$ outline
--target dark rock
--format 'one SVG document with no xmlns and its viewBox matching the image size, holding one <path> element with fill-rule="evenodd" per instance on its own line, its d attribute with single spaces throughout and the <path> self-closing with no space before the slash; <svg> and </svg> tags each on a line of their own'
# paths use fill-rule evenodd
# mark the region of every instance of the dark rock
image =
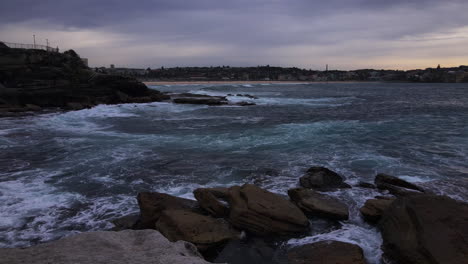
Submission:
<svg viewBox="0 0 468 264">
<path fill-rule="evenodd" d="M 246 102 L 242 101 L 244 102 L 237 102 L 236 105 L 243 106 L 252 106 L 257 104 L 250 102 Z"/>
<path fill-rule="evenodd" d="M 0 249 L 0 263 L 5 264 L 105 264 L 127 264 L 131 263 L 146 264 L 210 264 L 202 259 L 195 246 L 187 242 L 181 241 L 175 243 L 171 243 L 158 232 L 153 230 L 126 230 L 119 232 L 87 232 L 67 237 L 59 240 L 46 243 L 24 249 L 18 248 L 9 248 Z"/>
<path fill-rule="evenodd" d="M 323 241 L 292 248 L 288 253 L 288 258 L 289 264 L 366 264 L 362 249 L 357 245 L 336 241 Z"/>
<path fill-rule="evenodd" d="M 395 198 L 380 199 L 376 197 L 377 199 L 368 199 L 362 208 L 360 208 L 360 211 L 365 220 L 371 223 L 377 223 L 381 218 L 386 209 L 392 204 L 395 199 Z"/>
<path fill-rule="evenodd" d="M 246 239 L 242 240 L 231 240 L 224 246 L 220 252 L 216 252 L 216 256 L 212 259 L 207 259 L 214 263 L 244 264 L 278 264 L 277 257 L 278 247 L 272 243 L 256 237 Z"/>
<path fill-rule="evenodd" d="M 386 258 L 397 263 L 420 264 L 441 264 L 468 263 L 468 204 L 456 201 L 447 197 L 431 195 L 417 195 L 415 196 L 401 197 L 394 201 L 391 205 L 385 212 L 379 224 L 382 233 L 384 254 Z"/>
<path fill-rule="evenodd" d="M 140 229 L 154 229 L 156 221 L 158 220 L 164 210 L 171 209 L 171 210 L 178 209 L 183 209 L 197 211 L 198 209 L 198 205 L 196 201 L 191 200 L 177 197 L 162 193 L 154 193 L 144 192 L 138 194 L 137 198 L 140 209 L 140 221 L 138 227 Z"/>
<path fill-rule="evenodd" d="M 375 189 L 377 187 L 374 184 L 365 182 L 359 182 L 357 186 L 358 187 L 371 189 Z"/>
<path fill-rule="evenodd" d="M 267 191 L 251 184 L 246 184 L 241 187 L 237 186 L 229 188 L 229 203 L 231 208 L 229 218 L 230 222 L 236 227 L 260 235 L 289 235 L 306 231 L 309 225 L 308 219 L 299 208 L 289 201 L 278 195 Z"/>
<path fill-rule="evenodd" d="M 414 184 L 408 182 L 397 177 L 385 174 L 378 174 L 375 179 L 375 185 L 380 189 L 387 190 L 391 193 L 395 195 L 410 195 L 415 193 L 415 191 L 418 192 L 424 192 L 424 190 L 420 187 Z"/>
<path fill-rule="evenodd" d="M 219 246 L 232 239 L 236 239 L 240 238 L 240 233 L 231 228 L 229 224 L 224 219 L 217 219 L 186 210 L 182 210 L 167 210 L 163 211 L 156 224 L 156 229 L 162 233 L 165 237 L 174 242 L 180 240 L 187 241 L 196 245 L 198 249 L 202 251 Z"/>
<path fill-rule="evenodd" d="M 310 217 L 317 216 L 328 218 L 334 220 L 347 220 L 349 217 L 348 206 L 335 198 L 327 195 L 321 194 L 315 191 L 309 189 L 301 188 L 296 188 L 288 190 L 288 195 L 305 214 Z"/>
<path fill-rule="evenodd" d="M 300 185 L 305 188 L 311 188 L 324 191 L 336 188 L 350 188 L 351 186 L 343 182 L 343 177 L 336 173 L 326 168 L 322 167 L 312 167 L 308 169 L 305 175 L 300 178 Z"/>
<path fill-rule="evenodd" d="M 33 111 L 41 111 L 42 109 L 41 107 L 36 105 L 30 104 L 26 104 L 26 106 L 25 106 L 28 110 Z"/>
<path fill-rule="evenodd" d="M 119 231 L 136 228 L 139 221 L 140 216 L 139 213 L 136 213 L 128 215 L 112 220 L 113 225 L 114 223 L 114 228 L 112 228 L 112 231 Z"/>
<path fill-rule="evenodd" d="M 187 97 L 185 98 L 181 97 L 179 98 L 175 98 L 174 97 L 173 102 L 179 104 L 192 104 L 211 105 L 224 105 L 229 103 L 222 97 Z"/>
<path fill-rule="evenodd" d="M 194 191 L 194 195 L 198 202 L 200 206 L 201 207 L 212 215 L 216 217 L 224 217 L 228 215 L 229 214 L 229 210 L 228 206 L 224 203 L 218 200 L 216 194 L 220 195 L 218 194 L 220 193 L 216 193 L 216 190 L 200 188 Z"/>
<path fill-rule="evenodd" d="M 2 42 L 0 42 L 0 49 L 9 49 L 9 47 Z"/>
<path fill-rule="evenodd" d="M 66 107 L 68 108 L 66 109 L 73 110 L 81 110 L 85 108 L 81 103 L 72 102 L 68 102 Z"/>
</svg>

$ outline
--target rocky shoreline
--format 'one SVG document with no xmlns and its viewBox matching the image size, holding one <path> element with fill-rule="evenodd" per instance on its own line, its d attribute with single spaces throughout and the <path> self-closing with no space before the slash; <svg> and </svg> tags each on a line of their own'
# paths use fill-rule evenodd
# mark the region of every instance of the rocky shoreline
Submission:
<svg viewBox="0 0 468 264">
<path fill-rule="evenodd" d="M 180 243 L 186 243 L 184 247 L 192 253 L 180 253 L 183 257 L 190 256 L 194 259 L 171 259 L 171 263 L 207 263 L 211 261 L 217 263 L 228 262 L 235 258 L 237 263 L 282 263 L 301 264 L 310 263 L 333 264 L 361 264 L 368 263 L 359 245 L 332 240 L 316 242 L 295 247 L 282 248 L 279 252 L 273 245 L 281 244 L 290 239 L 304 236 L 314 227 L 309 220 L 313 217 L 323 219 L 339 228 L 340 222 L 348 219 L 350 210 L 346 204 L 327 193 L 340 189 L 361 187 L 377 189 L 382 194 L 368 201 L 359 209 L 363 219 L 380 230 L 383 240 L 383 263 L 434 264 L 467 263 L 468 249 L 468 204 L 448 197 L 435 194 L 430 188 L 408 182 L 400 178 L 384 174 L 377 174 L 374 183 L 360 183 L 356 186 L 347 185 L 342 176 L 324 167 L 312 167 L 301 177 L 297 188 L 290 189 L 286 195 L 276 194 L 251 184 L 226 188 L 202 188 L 194 190 L 196 201 L 173 196 L 164 193 L 146 192 L 139 193 L 137 197 L 140 213 L 115 219 L 113 231 L 86 233 L 25 249 L 0 249 L 0 255 L 6 256 L 10 263 L 40 263 L 39 259 L 60 259 L 62 263 L 72 263 L 83 256 L 71 252 L 82 252 L 84 245 L 93 240 L 98 253 L 79 263 L 99 263 L 101 257 L 106 256 L 110 263 L 126 263 L 119 256 L 131 250 L 128 254 L 136 254 L 140 251 L 145 251 L 151 242 L 145 238 L 133 238 L 150 236 L 166 241 L 164 246 L 154 242 L 152 248 L 165 256 L 177 255 L 178 249 L 173 248 Z M 158 259 L 153 251 L 146 258 L 140 257 L 137 263 L 170 263 Z M 119 247 L 121 252 L 112 257 L 110 249 Z M 79 249 L 63 253 L 72 246 Z M 71 246 L 68 241 L 82 241 Z M 111 242 L 98 241 L 112 237 Z M 176 244 L 169 244 L 165 239 Z M 141 241 L 137 244 L 133 239 Z"/>
<path fill-rule="evenodd" d="M 74 51 L 70 50 L 63 53 L 49 52 L 42 50 L 12 49 L 0 43 L 0 117 L 19 116 L 45 112 L 79 110 L 103 104 L 147 103 L 154 102 L 169 102 L 185 104 L 223 105 L 230 104 L 244 106 L 254 104 L 247 102 L 232 103 L 223 97 L 183 93 L 185 94 L 162 93 L 154 89 L 150 89 L 144 84 L 134 78 L 108 74 L 97 73 L 88 68 Z"/>
</svg>

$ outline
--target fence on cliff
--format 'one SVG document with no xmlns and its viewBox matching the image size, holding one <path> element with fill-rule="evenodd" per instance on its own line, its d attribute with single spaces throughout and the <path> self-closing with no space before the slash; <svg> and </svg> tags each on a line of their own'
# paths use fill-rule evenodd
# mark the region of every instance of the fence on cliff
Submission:
<svg viewBox="0 0 468 264">
<path fill-rule="evenodd" d="M 30 44 L 12 43 L 0 41 L 0 43 L 2 43 L 4 44 L 10 48 L 23 49 L 27 49 L 44 50 L 50 52 L 59 52 L 59 48 L 54 48 L 49 46 L 34 44 Z"/>
</svg>

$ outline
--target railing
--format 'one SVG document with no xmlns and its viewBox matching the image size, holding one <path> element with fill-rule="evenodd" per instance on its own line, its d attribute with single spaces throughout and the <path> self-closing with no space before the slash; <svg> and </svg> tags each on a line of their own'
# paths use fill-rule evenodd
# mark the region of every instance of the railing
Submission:
<svg viewBox="0 0 468 264">
<path fill-rule="evenodd" d="M 44 50 L 50 52 L 59 52 L 58 46 L 57 48 L 53 48 L 48 46 L 43 45 L 31 44 L 23 44 L 17 43 L 1 42 L 0 40 L 0 43 L 2 43 L 9 47 L 10 48 L 25 49 L 29 49 Z"/>
</svg>

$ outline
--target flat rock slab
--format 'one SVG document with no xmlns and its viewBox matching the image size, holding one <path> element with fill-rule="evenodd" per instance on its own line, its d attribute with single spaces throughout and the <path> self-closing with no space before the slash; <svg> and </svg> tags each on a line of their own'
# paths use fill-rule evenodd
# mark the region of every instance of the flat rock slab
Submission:
<svg viewBox="0 0 468 264">
<path fill-rule="evenodd" d="M 306 231 L 309 225 L 308 219 L 298 207 L 288 200 L 280 196 L 250 184 L 246 184 L 241 187 L 237 186 L 231 187 L 229 193 L 229 198 L 230 210 L 229 221 L 235 226 L 240 229 L 249 231 L 258 235 L 289 235 Z"/>
<path fill-rule="evenodd" d="M 452 264 L 457 263 L 464 264 L 468 263 L 468 204 L 456 201 L 447 197 L 431 195 L 418 195 L 414 196 L 402 197 L 394 201 L 391 205 L 385 212 L 379 224 L 382 233 L 384 256 L 396 263 L 423 264 Z"/>
<path fill-rule="evenodd" d="M 309 216 L 317 216 L 327 218 L 334 220 L 347 220 L 349 217 L 349 213 L 347 205 L 335 198 L 327 195 L 321 194 L 315 191 L 309 189 L 301 188 L 296 188 L 288 190 L 288 195 L 305 214 Z"/>
<path fill-rule="evenodd" d="M 22 264 L 26 263 L 31 264 L 99 264 L 127 264 L 131 263 L 146 264 L 185 264 L 189 263 L 194 264 L 207 264 L 209 263 L 202 259 L 195 246 L 187 242 L 182 241 L 174 243 L 170 242 L 158 232 L 153 230 L 127 230 L 119 232 L 109 232 L 111 231 L 82 233 L 74 236 L 24 249 L 0 249 L 0 264 Z"/>
<path fill-rule="evenodd" d="M 336 241 L 322 241 L 317 243 L 308 244 L 291 249 L 288 253 L 288 260 L 289 264 L 366 264 L 362 249 L 358 246 L 353 244 Z"/>
<path fill-rule="evenodd" d="M 230 240 L 240 238 L 240 233 L 236 231 L 223 219 L 216 219 L 212 217 L 203 215 L 185 210 L 165 210 L 156 224 L 156 228 L 167 238 L 171 241 L 176 241 L 181 240 L 190 242 L 196 245 L 199 250 L 207 250 L 221 245 Z"/>
</svg>

